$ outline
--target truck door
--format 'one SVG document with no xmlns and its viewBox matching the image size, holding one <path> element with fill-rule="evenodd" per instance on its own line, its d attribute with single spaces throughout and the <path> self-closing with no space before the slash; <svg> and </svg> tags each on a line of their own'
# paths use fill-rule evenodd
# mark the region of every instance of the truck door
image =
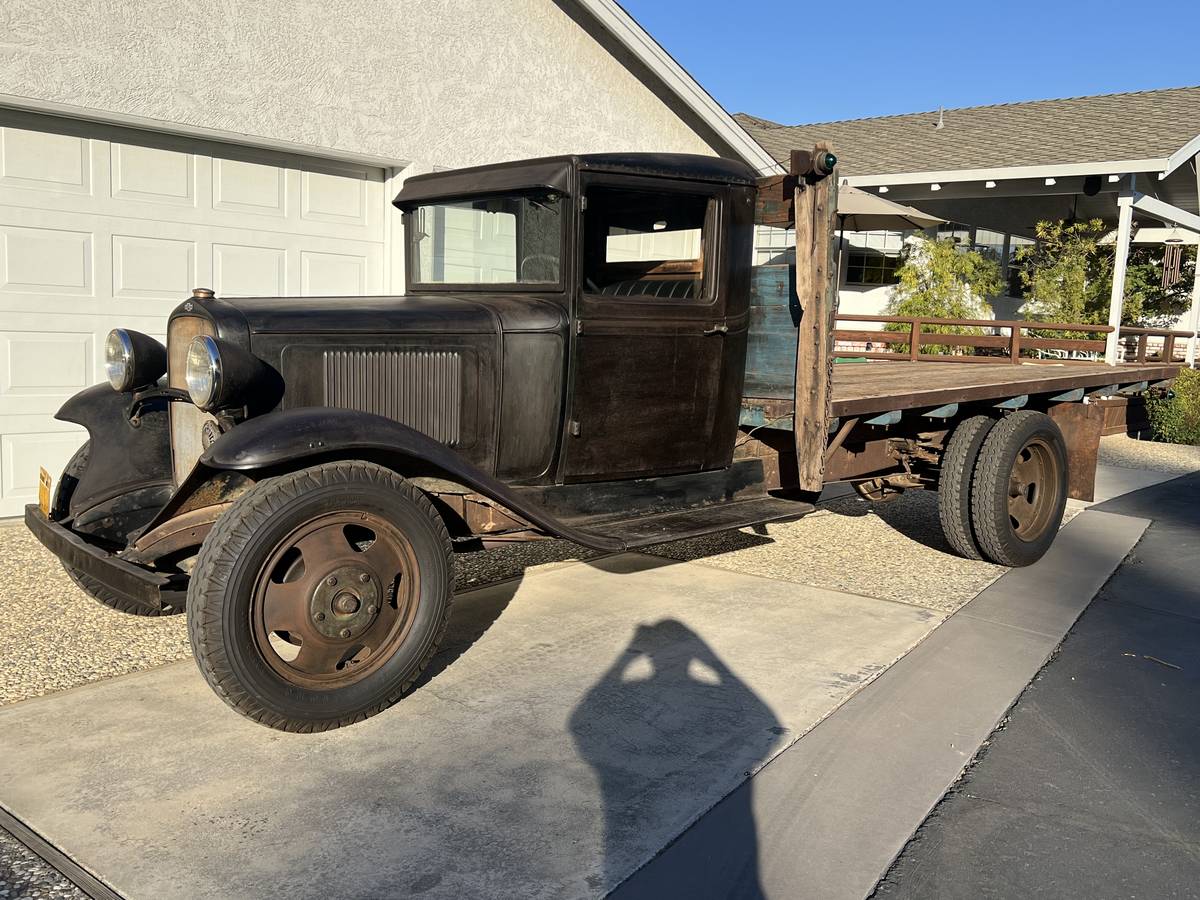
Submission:
<svg viewBox="0 0 1200 900">
<path fill-rule="evenodd" d="M 594 176 L 583 181 L 582 222 L 571 370 L 572 377 L 562 472 L 565 482 L 681 473 L 715 467 L 719 453 L 710 449 L 721 391 L 728 326 L 720 290 L 722 186 L 651 179 Z"/>
</svg>

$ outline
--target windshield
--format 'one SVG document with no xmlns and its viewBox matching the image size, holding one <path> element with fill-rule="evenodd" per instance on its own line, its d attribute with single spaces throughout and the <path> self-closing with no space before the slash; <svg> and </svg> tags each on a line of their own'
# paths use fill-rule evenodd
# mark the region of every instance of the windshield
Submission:
<svg viewBox="0 0 1200 900">
<path fill-rule="evenodd" d="M 554 192 L 523 192 L 514 194 L 449 203 L 440 203 L 417 207 L 412 216 L 411 283 L 431 284 L 560 284 L 561 224 L 562 196 Z"/>
</svg>

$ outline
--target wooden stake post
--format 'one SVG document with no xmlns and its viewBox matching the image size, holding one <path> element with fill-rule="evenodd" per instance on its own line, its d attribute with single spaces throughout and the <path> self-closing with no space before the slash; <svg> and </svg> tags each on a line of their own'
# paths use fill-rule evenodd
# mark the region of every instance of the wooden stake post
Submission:
<svg viewBox="0 0 1200 900">
<path fill-rule="evenodd" d="M 823 488 L 825 455 L 832 401 L 833 340 L 838 300 L 834 254 L 837 178 L 820 164 L 830 152 L 826 144 L 817 144 L 812 151 L 792 151 L 788 175 L 760 179 L 756 221 L 761 224 L 796 228 L 795 290 L 800 312 L 798 320 L 794 396 L 794 432 L 798 485 L 803 491 L 818 492 Z"/>
</svg>

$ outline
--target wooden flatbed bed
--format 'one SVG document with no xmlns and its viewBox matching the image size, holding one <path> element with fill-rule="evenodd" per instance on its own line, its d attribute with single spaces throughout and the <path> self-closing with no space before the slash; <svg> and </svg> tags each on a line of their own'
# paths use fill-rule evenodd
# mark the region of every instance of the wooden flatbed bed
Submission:
<svg viewBox="0 0 1200 900">
<path fill-rule="evenodd" d="M 1052 391 L 1065 392 L 1079 388 L 1089 389 L 1157 382 L 1173 378 L 1178 374 L 1179 365 L 1145 364 L 1125 364 L 1117 366 L 1073 362 L 1058 364 L 1034 363 L 1015 365 L 1007 361 L 966 365 L 941 362 L 868 360 L 864 362 L 841 362 L 834 365 L 832 414 L 839 417 L 936 407 L 943 405 L 1048 393 Z"/>
</svg>

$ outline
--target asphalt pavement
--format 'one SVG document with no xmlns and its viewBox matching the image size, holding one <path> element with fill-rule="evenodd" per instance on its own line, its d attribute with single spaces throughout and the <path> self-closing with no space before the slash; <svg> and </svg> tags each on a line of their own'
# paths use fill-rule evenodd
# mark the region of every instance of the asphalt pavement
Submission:
<svg viewBox="0 0 1200 900">
<path fill-rule="evenodd" d="M 949 793 L 917 832 L 876 890 L 876 898 L 942 898 L 983 897 L 1196 898 L 1200 892 L 1200 473 L 1140 490 L 1094 508 L 1154 520 L 1141 541 L 1077 623 L 1054 658 L 1028 688 L 959 785 Z"/>
</svg>

